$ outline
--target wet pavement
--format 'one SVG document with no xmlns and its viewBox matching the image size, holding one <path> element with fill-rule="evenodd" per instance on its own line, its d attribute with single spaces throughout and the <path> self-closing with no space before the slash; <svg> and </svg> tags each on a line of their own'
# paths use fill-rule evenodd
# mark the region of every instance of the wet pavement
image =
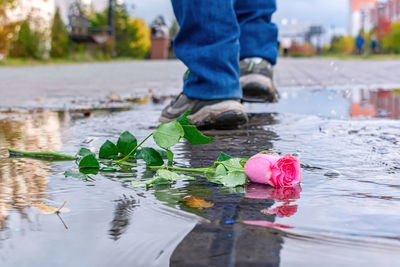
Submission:
<svg viewBox="0 0 400 267">
<path fill-rule="evenodd" d="M 248 156 L 263 150 L 271 150 L 279 154 L 294 153 L 301 159 L 304 179 L 300 187 L 277 189 L 260 185 L 252 185 L 230 189 L 211 184 L 201 177 L 195 182 L 181 182 L 168 186 L 158 186 L 149 190 L 131 187 L 130 181 L 153 176 L 154 172 L 143 167 L 136 167 L 116 173 L 102 173 L 92 176 L 95 181 L 86 181 L 64 176 L 64 171 L 77 168 L 73 162 L 45 162 L 28 159 L 8 159 L 7 147 L 30 151 L 49 150 L 73 155 L 81 146 L 97 150 L 106 139 L 116 140 L 121 132 L 128 130 L 141 139 L 155 128 L 159 113 L 168 99 L 152 96 L 128 102 L 111 102 L 118 107 L 101 109 L 81 108 L 74 103 L 57 111 L 40 109 L 1 112 L 0 118 L 0 261 L 2 266 L 166 266 L 242 266 L 384 266 L 398 266 L 400 249 L 400 182 L 399 178 L 400 160 L 400 94 L 398 90 L 374 90 L 358 89 L 338 90 L 281 89 L 281 101 L 276 104 L 245 104 L 251 121 L 240 129 L 229 131 L 206 131 L 216 140 L 209 145 L 193 146 L 183 142 L 173 148 L 178 166 L 204 167 L 211 165 L 221 151 L 233 156 Z M 215 205 L 202 211 L 184 205 L 183 198 L 190 195 L 204 198 Z M 45 214 L 42 204 L 58 207 L 66 200 L 68 211 L 60 214 Z"/>
<path fill-rule="evenodd" d="M 99 102 L 106 101 L 108 96 L 113 95 L 134 98 L 148 95 L 149 88 L 156 96 L 162 96 L 179 93 L 182 86 L 182 78 L 187 68 L 177 60 L 169 60 L 167 61 L 128 61 L 101 63 L 15 67 L 0 67 L 0 108 L 12 108 L 21 107 L 25 108 L 42 107 L 61 109 L 68 105 L 72 101 L 85 106 L 97 105 Z M 400 60 L 345 60 L 325 58 L 280 58 L 274 70 L 275 82 L 280 90 L 292 89 L 296 91 L 303 88 L 326 89 L 344 89 L 363 88 L 371 89 L 380 88 L 387 89 L 400 88 Z"/>
</svg>

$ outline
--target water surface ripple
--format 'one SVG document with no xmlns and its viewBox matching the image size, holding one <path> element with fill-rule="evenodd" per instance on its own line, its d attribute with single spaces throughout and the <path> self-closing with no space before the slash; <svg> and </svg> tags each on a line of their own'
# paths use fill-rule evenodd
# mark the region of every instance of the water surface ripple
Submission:
<svg viewBox="0 0 400 267">
<path fill-rule="evenodd" d="M 289 153 L 296 154 L 302 163 L 304 179 L 300 187 L 277 189 L 261 185 L 251 185 L 232 189 L 222 188 L 209 183 L 201 177 L 195 182 L 180 182 L 171 186 L 159 186 L 148 191 L 131 187 L 129 181 L 152 177 L 154 171 L 141 167 L 120 172 L 93 175 L 93 182 L 64 177 L 63 171 L 76 168 L 73 162 L 50 163 L 25 159 L 8 159 L 6 147 L 32 151 L 48 150 L 74 154 L 81 146 L 96 150 L 107 138 L 115 142 L 121 132 L 129 130 L 140 139 L 154 129 L 162 104 L 135 105 L 132 110 L 111 113 L 103 112 L 78 119 L 71 117 L 68 111 L 60 112 L 47 111 L 29 115 L 1 114 L 0 127 L 0 262 L 6 266 L 118 266 L 148 266 L 189 265 L 195 263 L 199 266 L 265 265 L 270 266 L 361 266 L 397 266 L 400 249 L 400 181 L 399 177 L 400 163 L 400 120 L 392 103 L 400 104 L 397 91 L 357 91 L 349 92 L 324 91 L 282 92 L 281 102 L 273 105 L 253 104 L 245 106 L 250 112 L 250 122 L 240 129 L 229 131 L 213 130 L 205 132 L 216 139 L 213 143 L 203 146 L 193 146 L 183 142 L 173 148 L 178 166 L 204 167 L 211 165 L 221 151 L 233 156 L 248 156 L 263 150 L 270 150 L 282 155 Z M 189 195 L 201 197 L 215 204 L 211 209 L 198 210 L 184 206 L 182 199 Z M 44 214 L 41 205 L 60 206 L 66 199 L 69 212 L 59 214 Z"/>
</svg>

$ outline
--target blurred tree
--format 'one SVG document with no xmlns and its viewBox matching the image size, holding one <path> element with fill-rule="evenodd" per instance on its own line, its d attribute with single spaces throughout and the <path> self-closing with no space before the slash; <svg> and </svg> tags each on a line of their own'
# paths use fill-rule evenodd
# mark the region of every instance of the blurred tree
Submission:
<svg viewBox="0 0 400 267">
<path fill-rule="evenodd" d="M 66 28 L 61 18 L 60 13 L 58 8 L 57 8 L 53 21 L 53 23 L 51 29 L 51 45 L 50 56 L 54 58 L 60 58 L 68 56 L 70 44 L 70 42 Z"/>
<path fill-rule="evenodd" d="M 15 0 L 0 0 L 0 54 L 5 55 L 7 55 L 9 50 L 10 45 L 13 37 L 16 31 L 17 26 L 17 22 L 11 22 L 7 16 L 7 12 L 15 8 Z"/>
<path fill-rule="evenodd" d="M 122 49 L 125 49 L 121 45 L 121 55 L 130 56 L 136 58 L 144 58 L 147 54 L 149 50 L 151 45 L 150 38 L 150 30 L 147 26 L 145 21 L 143 19 L 135 18 L 129 18 L 128 20 L 126 32 L 127 35 L 131 36 L 131 40 L 128 40 L 129 44 L 129 49 L 127 49 L 123 52 Z M 117 54 L 119 50 L 118 42 L 117 38 Z"/>
<path fill-rule="evenodd" d="M 400 21 L 392 23 L 391 32 L 387 34 L 383 40 L 383 49 L 385 52 L 392 53 L 400 53 Z"/>
<path fill-rule="evenodd" d="M 177 18 L 174 18 L 170 27 L 170 35 L 171 39 L 175 38 L 175 37 L 178 33 L 180 28 L 178 23 L 176 19 Z"/>
<path fill-rule="evenodd" d="M 387 17 L 383 16 L 379 17 L 377 26 L 375 28 L 375 32 L 378 39 L 381 42 L 385 39 L 386 35 L 390 33 L 391 31 L 392 22 Z"/>
<path fill-rule="evenodd" d="M 353 37 L 351 36 L 334 36 L 331 41 L 331 52 L 333 53 L 346 54 L 350 54 L 354 52 L 355 46 L 355 41 Z"/>
<path fill-rule="evenodd" d="M 317 52 L 316 48 L 310 44 L 311 43 L 306 42 L 303 44 L 299 44 L 295 42 L 293 42 L 289 52 L 290 56 L 295 57 L 305 57 L 315 55 Z"/>
<path fill-rule="evenodd" d="M 126 57 L 143 58 L 147 55 L 151 45 L 150 38 L 150 30 L 143 19 L 130 17 L 124 4 L 119 4 L 117 0 L 114 3 L 114 16 L 115 38 L 115 47 L 117 55 L 118 56 Z M 91 25 L 95 27 L 103 27 L 107 26 L 107 10 L 100 13 L 93 13 L 91 17 Z"/>
<path fill-rule="evenodd" d="M 11 56 L 16 57 L 30 58 L 39 59 L 43 57 L 44 51 L 44 39 L 41 33 L 37 31 L 31 29 L 31 23 L 29 18 L 24 20 L 20 26 L 19 32 L 11 45 L 10 54 Z"/>
</svg>

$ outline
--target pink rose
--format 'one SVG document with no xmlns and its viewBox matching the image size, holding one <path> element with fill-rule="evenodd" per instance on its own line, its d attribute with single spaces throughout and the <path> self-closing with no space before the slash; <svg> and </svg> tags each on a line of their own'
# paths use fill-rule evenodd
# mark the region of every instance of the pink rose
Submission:
<svg viewBox="0 0 400 267">
<path fill-rule="evenodd" d="M 297 158 L 290 155 L 286 155 L 280 158 L 279 156 L 271 154 L 257 154 L 248 160 L 244 167 L 245 172 L 250 181 L 257 183 L 268 184 L 274 187 L 282 187 L 291 186 L 300 183 L 302 176 L 300 167 L 300 163 Z"/>
<path fill-rule="evenodd" d="M 269 184 L 269 181 L 272 175 L 272 169 L 279 159 L 279 156 L 271 154 L 257 154 L 249 159 L 246 163 L 244 167 L 245 172 L 250 181 L 255 182 L 253 183 Z"/>
</svg>

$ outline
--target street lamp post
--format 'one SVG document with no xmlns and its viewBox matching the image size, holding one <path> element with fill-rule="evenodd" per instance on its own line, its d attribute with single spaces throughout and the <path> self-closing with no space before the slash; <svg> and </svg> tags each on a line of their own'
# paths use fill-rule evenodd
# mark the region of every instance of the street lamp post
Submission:
<svg viewBox="0 0 400 267">
<path fill-rule="evenodd" d="M 114 13 L 113 6 L 114 0 L 109 0 L 108 13 L 108 19 L 107 24 L 108 28 L 107 30 L 109 35 L 112 40 L 112 52 L 111 56 L 114 57 L 116 57 L 115 44 L 116 40 L 115 36 L 114 17 L 113 11 Z"/>
</svg>

